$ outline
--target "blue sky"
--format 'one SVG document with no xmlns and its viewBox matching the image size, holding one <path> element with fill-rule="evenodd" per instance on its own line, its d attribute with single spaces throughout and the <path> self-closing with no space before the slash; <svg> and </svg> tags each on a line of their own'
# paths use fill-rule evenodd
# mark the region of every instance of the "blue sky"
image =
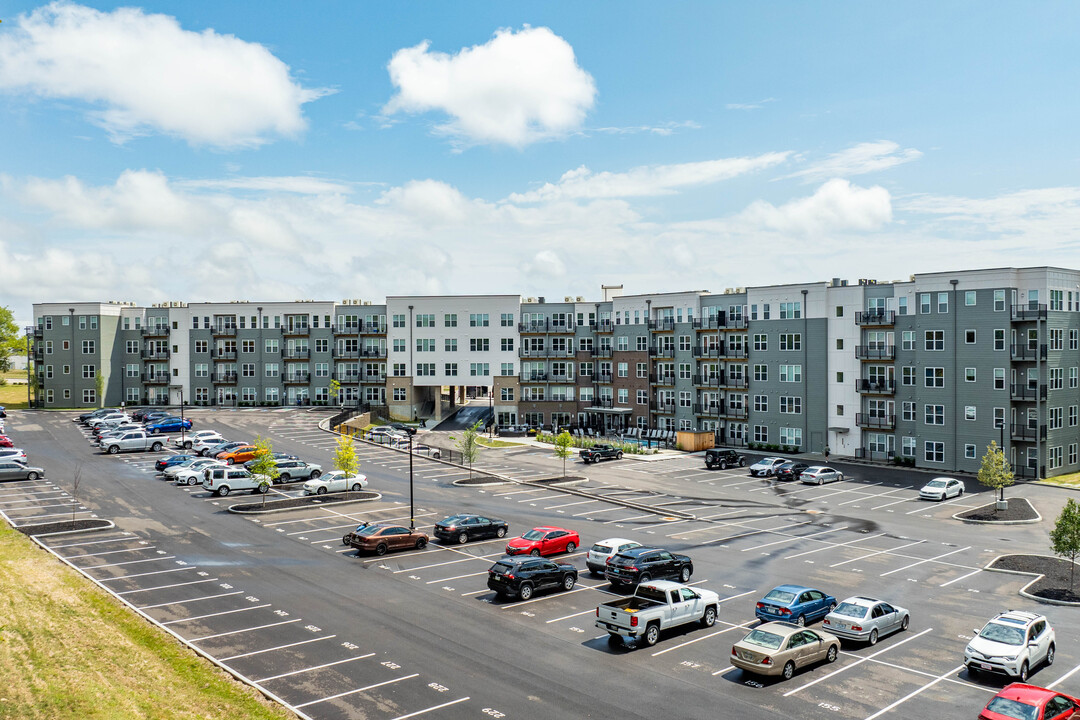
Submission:
<svg viewBox="0 0 1080 720">
<path fill-rule="evenodd" d="M 26 321 L 31 302 L 102 299 L 197 300 L 381 297 L 402 293 L 480 292 L 597 296 L 600 283 L 624 282 L 632 293 L 844 277 L 904 278 L 911 272 L 1006 265 L 1050 264 L 1076 267 L 1080 201 L 1076 38 L 1080 7 L 1070 3 L 544 3 L 354 3 L 194 2 L 140 5 L 0 2 L 0 284 L 0 300 Z"/>
</svg>

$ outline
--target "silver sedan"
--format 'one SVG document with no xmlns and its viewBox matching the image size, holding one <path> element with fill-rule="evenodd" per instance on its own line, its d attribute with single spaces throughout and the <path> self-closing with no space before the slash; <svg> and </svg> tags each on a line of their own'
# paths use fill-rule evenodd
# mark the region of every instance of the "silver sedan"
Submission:
<svg viewBox="0 0 1080 720">
<path fill-rule="evenodd" d="M 0 463 L 0 481 L 16 481 L 25 480 L 34 481 L 44 476 L 43 468 L 31 467 L 19 462 L 12 460 L 2 460 Z"/>
<path fill-rule="evenodd" d="M 877 599 L 855 595 L 843 601 L 823 619 L 822 627 L 840 638 L 867 643 L 874 646 L 880 637 L 907 629 L 909 624 L 909 613 L 907 609 Z"/>
<path fill-rule="evenodd" d="M 825 466 L 811 466 L 802 472 L 800 476 L 800 481 L 805 484 L 823 484 L 827 482 L 839 481 L 843 481 L 843 474 L 839 471 L 833 468 Z"/>
</svg>

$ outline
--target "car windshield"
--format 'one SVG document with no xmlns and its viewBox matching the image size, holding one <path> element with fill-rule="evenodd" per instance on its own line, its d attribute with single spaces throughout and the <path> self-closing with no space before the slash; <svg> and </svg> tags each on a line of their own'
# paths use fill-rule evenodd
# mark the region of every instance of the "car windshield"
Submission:
<svg viewBox="0 0 1080 720">
<path fill-rule="evenodd" d="M 744 638 L 744 642 L 771 650 L 775 650 L 779 648 L 783 640 L 782 636 L 772 633 L 760 630 L 754 630 Z"/>
<path fill-rule="evenodd" d="M 522 535 L 522 538 L 531 541 L 544 539 L 545 533 L 535 529 L 529 531 Z"/>
<path fill-rule="evenodd" d="M 599 544 L 595 544 L 591 549 L 592 552 L 603 554 L 611 554 L 611 547 L 605 545 Z"/>
<path fill-rule="evenodd" d="M 947 485 L 945 481 L 938 480 L 934 480 L 927 483 L 926 488 L 943 488 Z"/>
<path fill-rule="evenodd" d="M 864 618 L 867 610 L 866 606 L 858 605 L 853 603 L 843 602 L 833 611 L 836 614 L 854 618 Z"/>
<path fill-rule="evenodd" d="M 794 600 L 795 596 L 793 592 L 776 589 L 774 589 L 767 594 L 764 599 L 766 600 L 785 604 L 790 603 Z"/>
<path fill-rule="evenodd" d="M 777 463 L 782 461 L 778 458 L 768 457 L 763 459 L 757 464 L 762 465 L 767 465 Z"/>
<path fill-rule="evenodd" d="M 1017 720 L 1035 720 L 1038 716 L 1038 707 L 1003 697 L 995 697 L 987 706 L 987 710 L 994 712 L 1009 718 L 1013 718 Z"/>
<path fill-rule="evenodd" d="M 1011 645 L 1019 645 L 1023 644 L 1025 635 L 1023 629 L 998 623 L 988 623 L 979 634 L 979 637 L 996 642 Z"/>
</svg>

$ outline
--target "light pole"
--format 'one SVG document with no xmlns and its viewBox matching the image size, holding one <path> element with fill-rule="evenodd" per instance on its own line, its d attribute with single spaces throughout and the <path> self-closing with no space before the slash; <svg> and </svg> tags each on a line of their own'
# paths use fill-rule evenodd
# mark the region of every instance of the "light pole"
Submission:
<svg viewBox="0 0 1080 720">
<path fill-rule="evenodd" d="M 410 508 L 410 531 L 415 531 L 415 526 L 414 490 L 413 463 L 413 435 L 408 433 L 409 474 L 409 486 Z"/>
<path fill-rule="evenodd" d="M 494 419 L 494 410 L 493 406 L 494 390 L 494 383 L 489 393 L 489 407 L 491 412 L 491 416 L 489 419 L 489 439 L 493 440 L 494 434 L 494 428 L 495 424 Z"/>
<path fill-rule="evenodd" d="M 186 441 L 185 429 L 184 410 L 185 403 L 183 395 L 183 387 L 181 386 L 179 391 L 180 395 L 181 434 L 181 446 L 184 446 Z"/>
</svg>

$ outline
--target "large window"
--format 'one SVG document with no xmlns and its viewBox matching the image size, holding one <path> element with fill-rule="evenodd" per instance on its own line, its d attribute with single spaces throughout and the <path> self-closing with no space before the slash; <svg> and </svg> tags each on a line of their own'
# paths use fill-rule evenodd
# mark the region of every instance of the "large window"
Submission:
<svg viewBox="0 0 1080 720">
<path fill-rule="evenodd" d="M 779 336 L 780 351 L 801 351 L 801 333 L 782 333 Z"/>
<path fill-rule="evenodd" d="M 943 442 L 927 441 L 924 444 L 924 458 L 926 462 L 935 463 L 945 463 L 945 448 Z"/>
<path fill-rule="evenodd" d="M 1005 311 L 1005 289 L 994 290 L 994 311 Z"/>
<path fill-rule="evenodd" d="M 801 365 L 779 365 L 779 381 L 796 383 L 802 381 L 802 366 Z"/>
<path fill-rule="evenodd" d="M 945 423 L 945 416 L 944 405 L 926 404 L 924 407 L 924 422 L 928 425 L 938 425 L 943 426 Z"/>
<path fill-rule="evenodd" d="M 795 396 L 780 396 L 779 400 L 780 408 L 780 413 L 785 414 L 801 414 L 801 397 Z"/>
<path fill-rule="evenodd" d="M 938 367 L 927 367 L 925 370 L 925 387 L 930 388 L 944 388 L 944 368 Z"/>
<path fill-rule="evenodd" d="M 927 351 L 944 351 L 944 332 L 940 330 L 926 330 L 925 335 L 924 349 Z"/>
<path fill-rule="evenodd" d="M 802 428 L 794 428 L 780 427 L 780 444 L 790 446 L 801 447 L 802 443 Z"/>
</svg>

